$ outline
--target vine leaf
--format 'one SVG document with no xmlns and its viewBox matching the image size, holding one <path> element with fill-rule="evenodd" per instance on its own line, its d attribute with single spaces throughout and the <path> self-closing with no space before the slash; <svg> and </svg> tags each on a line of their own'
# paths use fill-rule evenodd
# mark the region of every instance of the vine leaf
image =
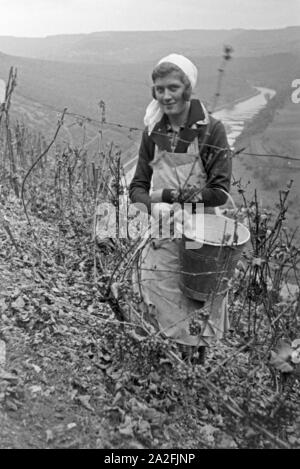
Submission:
<svg viewBox="0 0 300 469">
<path fill-rule="evenodd" d="M 291 358 L 293 350 L 290 345 L 286 342 L 285 341 L 281 341 L 278 348 L 277 353 L 273 351 L 271 351 L 271 355 L 270 364 L 274 366 L 277 369 L 284 373 L 289 373 L 293 371 L 293 366 L 287 361 Z"/>
<path fill-rule="evenodd" d="M 295 349 L 300 348 L 300 339 L 295 339 L 292 343 L 291 345 L 293 349 Z"/>
<path fill-rule="evenodd" d="M 290 358 L 292 351 L 290 344 L 284 341 L 280 341 L 277 353 L 281 359 L 286 360 Z"/>
<path fill-rule="evenodd" d="M 299 364 L 300 362 L 300 348 L 296 349 L 298 350 L 293 350 L 291 354 L 291 361 L 295 364 Z"/>
<path fill-rule="evenodd" d="M 293 371 L 293 367 L 284 359 L 278 354 L 273 351 L 271 351 L 271 355 L 270 364 L 283 373 L 289 373 Z"/>
</svg>

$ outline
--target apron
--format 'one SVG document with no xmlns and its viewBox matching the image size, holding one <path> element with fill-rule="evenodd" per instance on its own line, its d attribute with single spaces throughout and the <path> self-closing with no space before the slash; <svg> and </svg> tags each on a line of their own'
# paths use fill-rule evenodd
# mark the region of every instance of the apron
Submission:
<svg viewBox="0 0 300 469">
<path fill-rule="evenodd" d="M 221 338 L 229 326 L 227 311 L 227 295 L 216 295 L 212 305 L 207 305 L 203 302 L 193 300 L 185 296 L 179 287 L 180 266 L 179 261 L 179 248 L 180 238 L 166 239 L 153 239 L 142 248 L 137 267 L 138 271 L 140 291 L 143 301 L 147 305 L 148 313 L 157 324 L 161 333 L 179 343 L 191 346 L 209 345 L 212 339 Z M 154 159 L 152 163 L 153 173 L 152 179 L 153 191 L 165 188 L 176 189 L 183 186 L 187 179 L 189 184 L 195 185 L 200 188 L 206 184 L 207 176 L 199 152 L 198 137 L 189 146 L 186 153 L 179 153 L 163 151 L 156 146 Z M 209 320 L 201 324 L 201 335 L 191 335 L 189 325 L 195 315 L 195 311 L 204 306 L 210 307 L 210 313 Z M 204 213 L 215 213 L 214 208 L 207 208 Z M 195 160 L 197 160 L 190 177 L 190 172 Z M 171 210 L 173 205 L 167 204 Z"/>
</svg>

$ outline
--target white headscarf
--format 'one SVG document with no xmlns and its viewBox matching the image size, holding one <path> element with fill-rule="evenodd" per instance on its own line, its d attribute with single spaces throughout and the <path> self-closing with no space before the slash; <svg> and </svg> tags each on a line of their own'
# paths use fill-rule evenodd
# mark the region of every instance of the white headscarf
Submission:
<svg viewBox="0 0 300 469">
<path fill-rule="evenodd" d="M 165 62 L 171 63 L 177 66 L 182 70 L 189 80 L 191 84 L 192 90 L 195 88 L 197 80 L 198 72 L 196 66 L 188 59 L 182 55 L 177 54 L 173 53 L 163 58 L 158 62 L 157 66 Z M 144 124 L 148 126 L 148 130 L 149 136 L 152 131 L 156 123 L 159 122 L 163 115 L 163 113 L 157 100 L 153 99 L 147 107 L 146 112 L 144 118 Z"/>
</svg>

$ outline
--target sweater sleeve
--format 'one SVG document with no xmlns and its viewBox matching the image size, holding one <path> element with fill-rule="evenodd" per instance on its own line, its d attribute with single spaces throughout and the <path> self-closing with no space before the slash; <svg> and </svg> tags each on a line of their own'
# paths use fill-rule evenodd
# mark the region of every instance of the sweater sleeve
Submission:
<svg viewBox="0 0 300 469">
<path fill-rule="evenodd" d="M 222 191 L 229 193 L 230 189 L 231 176 L 232 172 L 232 161 L 230 153 L 230 149 L 228 143 L 225 128 L 221 121 L 217 121 L 213 127 L 211 133 L 206 151 L 206 162 L 205 167 L 207 175 L 207 183 L 202 192 L 203 205 L 213 207 L 222 205 L 226 202 L 227 198 L 226 194 Z"/>
<path fill-rule="evenodd" d="M 129 189 L 129 196 L 132 203 L 140 203 L 144 204 L 149 214 L 151 211 L 151 199 L 149 193 L 151 185 L 151 180 L 153 171 L 149 163 L 153 159 L 154 151 L 154 143 L 149 137 L 146 129 L 143 133 L 137 164 L 134 176 L 130 184 Z"/>
</svg>

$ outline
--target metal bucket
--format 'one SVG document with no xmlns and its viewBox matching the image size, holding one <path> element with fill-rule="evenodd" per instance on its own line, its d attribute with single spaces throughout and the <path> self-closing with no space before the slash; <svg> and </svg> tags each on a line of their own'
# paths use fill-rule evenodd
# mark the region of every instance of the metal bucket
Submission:
<svg viewBox="0 0 300 469">
<path fill-rule="evenodd" d="M 187 297 L 200 301 L 206 301 L 210 298 L 211 294 L 225 294 L 228 289 L 228 281 L 233 276 L 236 265 L 241 256 L 244 247 L 250 238 L 250 232 L 244 225 L 232 219 L 223 216 L 212 214 L 204 214 L 204 230 L 203 239 L 195 239 L 192 232 L 185 231 L 182 235 L 179 251 L 180 261 L 180 274 L 179 285 L 182 291 Z M 194 241 L 192 250 L 190 247 L 190 241 Z"/>
</svg>

